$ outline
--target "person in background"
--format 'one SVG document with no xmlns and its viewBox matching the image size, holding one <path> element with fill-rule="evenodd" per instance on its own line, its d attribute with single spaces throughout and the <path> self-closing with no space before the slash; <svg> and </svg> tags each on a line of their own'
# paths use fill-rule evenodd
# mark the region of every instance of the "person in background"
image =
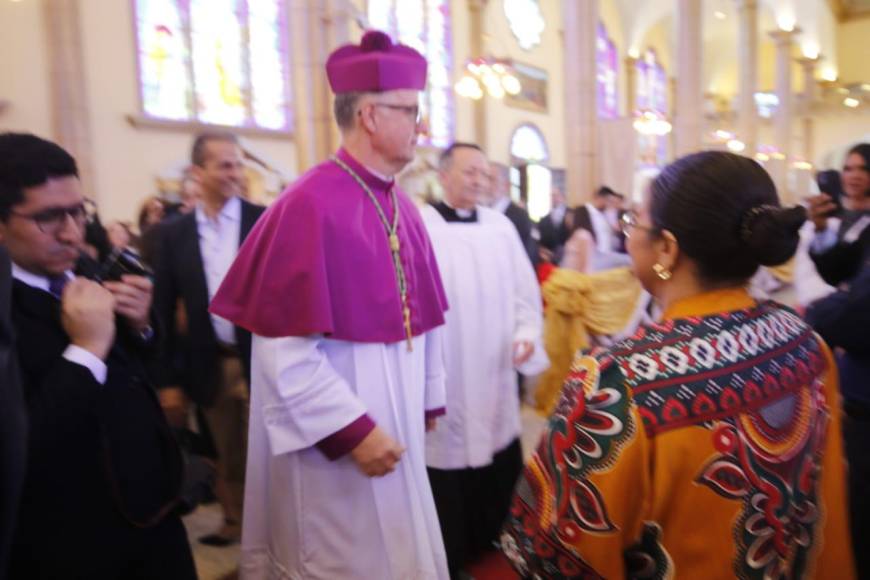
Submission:
<svg viewBox="0 0 870 580">
<path fill-rule="evenodd" d="M 841 212 L 839 223 L 830 219 L 840 209 L 837 201 L 824 192 L 810 199 L 809 216 L 815 227 L 816 233 L 810 247 L 810 255 L 820 275 L 826 283 L 835 287 L 850 280 L 870 256 L 870 193 L 870 143 L 862 143 L 855 146 L 848 152 L 841 175 L 843 195 L 841 199 L 842 207 L 845 211 Z"/>
<path fill-rule="evenodd" d="M 232 133 L 208 132 L 197 136 L 191 149 L 192 174 L 199 186 L 200 196 L 194 211 L 167 221 L 159 227 L 159 246 L 155 279 L 155 309 L 167 335 L 164 355 L 157 370 L 161 400 L 170 415 L 181 415 L 186 399 L 192 400 L 203 412 L 217 451 L 218 476 L 215 491 L 223 512 L 224 521 L 220 529 L 199 539 L 204 545 L 225 546 L 238 542 L 241 534 L 247 443 L 251 337 L 247 331 L 218 316 L 208 314 L 208 307 L 242 244 L 265 209 L 239 198 L 245 180 L 242 154 L 237 138 Z M 178 328 L 178 310 L 186 322 L 186 328 Z"/>
<path fill-rule="evenodd" d="M 870 262 L 866 262 L 848 286 L 814 302 L 807 308 L 806 319 L 832 348 L 836 346 L 844 413 L 843 434 L 849 468 L 849 498 L 852 539 L 859 578 L 870 578 L 870 498 L 867 493 L 870 488 L 870 457 L 867 446 L 870 441 L 870 336 Z"/>
<path fill-rule="evenodd" d="M 569 236 L 571 213 L 567 208 L 564 193 L 554 185 L 551 190 L 551 211 L 537 222 L 539 244 L 546 261 L 556 264 L 560 262 L 563 248 Z"/>
<path fill-rule="evenodd" d="M 795 251 L 806 211 L 781 206 L 772 179 L 753 159 L 710 150 L 677 159 L 655 179 L 638 213 L 626 218 L 627 246 L 636 276 L 664 310 L 662 318 L 608 348 L 578 354 L 540 444 L 518 484 L 500 547 L 522 577 L 659 578 L 855 578 L 846 511 L 845 465 L 840 434 L 840 410 L 836 368 L 829 348 L 796 313 L 774 302 L 755 302 L 744 289 L 757 268 L 785 263 Z"/>
<path fill-rule="evenodd" d="M 439 172 L 445 199 L 423 210 L 423 219 L 432 241 L 450 307 L 446 317 L 445 356 L 447 395 L 446 415 L 426 437 L 426 461 L 446 550 L 451 578 L 459 578 L 462 569 L 492 550 L 507 512 L 513 488 L 522 467 L 520 404 L 516 371 L 529 375 L 543 371 L 548 365 L 541 340 L 542 320 L 541 298 L 536 278 L 514 227 L 502 213 L 477 204 L 489 187 L 490 166 L 484 153 L 476 144 L 455 142 L 441 154 Z"/>
<path fill-rule="evenodd" d="M 116 250 L 122 250 L 134 245 L 136 240 L 131 229 L 129 224 L 118 220 L 115 220 L 106 227 L 106 231 L 111 247 Z"/>
<path fill-rule="evenodd" d="M 510 196 L 509 168 L 492 162 L 490 174 L 490 189 L 484 204 L 504 214 L 511 222 L 517 230 L 524 248 L 532 264 L 536 266 L 539 260 L 538 245 L 533 235 L 533 224 L 526 209 L 514 202 Z"/>
<path fill-rule="evenodd" d="M 157 196 L 150 196 L 143 201 L 138 216 L 137 223 L 140 236 L 145 234 L 148 230 L 157 225 L 165 218 L 165 204 L 164 200 Z"/>
</svg>

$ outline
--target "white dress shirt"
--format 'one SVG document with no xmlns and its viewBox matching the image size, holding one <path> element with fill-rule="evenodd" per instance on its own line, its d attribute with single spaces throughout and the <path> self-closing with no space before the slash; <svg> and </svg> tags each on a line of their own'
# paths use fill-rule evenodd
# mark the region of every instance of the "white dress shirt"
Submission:
<svg viewBox="0 0 870 580">
<path fill-rule="evenodd" d="M 595 242 L 597 249 L 601 252 L 608 253 L 614 251 L 613 235 L 613 231 L 604 213 L 591 204 L 586 203 L 586 207 L 590 216 L 591 225 L 595 234 Z"/>
<path fill-rule="evenodd" d="M 107 373 L 106 363 L 94 354 L 87 350 L 71 343 L 65 350 L 62 356 L 67 360 L 85 367 L 89 370 L 99 384 L 105 384 Z M 29 272 L 12 262 L 12 274 L 15 279 L 31 287 L 50 293 L 50 284 L 48 278 Z M 64 274 L 70 279 L 75 278 L 72 272 L 68 271 Z"/>
<path fill-rule="evenodd" d="M 195 210 L 200 249 L 207 286 L 209 302 L 212 300 L 237 254 L 239 246 L 241 222 L 241 202 L 238 197 L 234 197 L 226 202 L 214 219 L 209 218 L 205 213 L 201 204 Z M 234 324 L 223 318 L 211 313 L 211 321 L 218 340 L 223 343 L 231 345 L 236 343 Z"/>
<path fill-rule="evenodd" d="M 557 227 L 563 222 L 567 209 L 567 207 L 563 204 L 552 208 L 550 214 L 550 219 L 553 225 Z"/>
</svg>

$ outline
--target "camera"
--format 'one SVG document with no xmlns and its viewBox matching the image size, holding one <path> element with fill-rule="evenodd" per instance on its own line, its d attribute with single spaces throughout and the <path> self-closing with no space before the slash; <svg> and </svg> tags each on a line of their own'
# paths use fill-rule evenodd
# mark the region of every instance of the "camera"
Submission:
<svg viewBox="0 0 870 580">
<path fill-rule="evenodd" d="M 153 272 L 141 259 L 135 252 L 130 249 L 127 248 L 123 249 L 114 249 L 100 267 L 99 280 L 104 281 L 120 281 L 123 275 L 133 275 L 147 277 L 153 279 Z"/>
</svg>

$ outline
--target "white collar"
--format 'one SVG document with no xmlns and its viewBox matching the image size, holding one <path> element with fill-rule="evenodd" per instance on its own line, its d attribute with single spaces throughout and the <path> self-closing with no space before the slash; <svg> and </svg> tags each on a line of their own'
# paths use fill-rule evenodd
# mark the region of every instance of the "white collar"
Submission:
<svg viewBox="0 0 870 580">
<path fill-rule="evenodd" d="M 33 273 L 24 269 L 13 262 L 11 266 L 12 276 L 17 280 L 31 287 L 49 292 L 50 284 L 48 277 L 47 277 Z M 71 271 L 67 271 L 64 273 L 68 279 L 72 279 L 74 275 Z"/>
<path fill-rule="evenodd" d="M 216 220 L 229 220 L 235 222 L 241 221 L 241 201 L 238 196 L 234 196 L 227 200 L 216 216 Z M 198 224 L 203 225 L 211 221 L 204 211 L 202 202 L 199 202 L 196 207 L 195 212 L 196 219 Z"/>
<path fill-rule="evenodd" d="M 470 217 L 474 214 L 475 208 L 469 209 L 463 209 L 452 206 L 445 198 L 444 202 L 449 208 L 456 212 L 457 215 L 461 218 L 466 219 Z"/>
</svg>

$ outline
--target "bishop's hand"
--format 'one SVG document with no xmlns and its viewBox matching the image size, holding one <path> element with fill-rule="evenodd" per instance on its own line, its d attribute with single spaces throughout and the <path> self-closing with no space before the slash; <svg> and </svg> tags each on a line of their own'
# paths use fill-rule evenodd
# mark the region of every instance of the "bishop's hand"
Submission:
<svg viewBox="0 0 870 580">
<path fill-rule="evenodd" d="M 383 476 L 393 471 L 405 449 L 385 432 L 381 428 L 376 426 L 351 452 L 351 456 L 361 471 L 369 477 Z"/>
</svg>

